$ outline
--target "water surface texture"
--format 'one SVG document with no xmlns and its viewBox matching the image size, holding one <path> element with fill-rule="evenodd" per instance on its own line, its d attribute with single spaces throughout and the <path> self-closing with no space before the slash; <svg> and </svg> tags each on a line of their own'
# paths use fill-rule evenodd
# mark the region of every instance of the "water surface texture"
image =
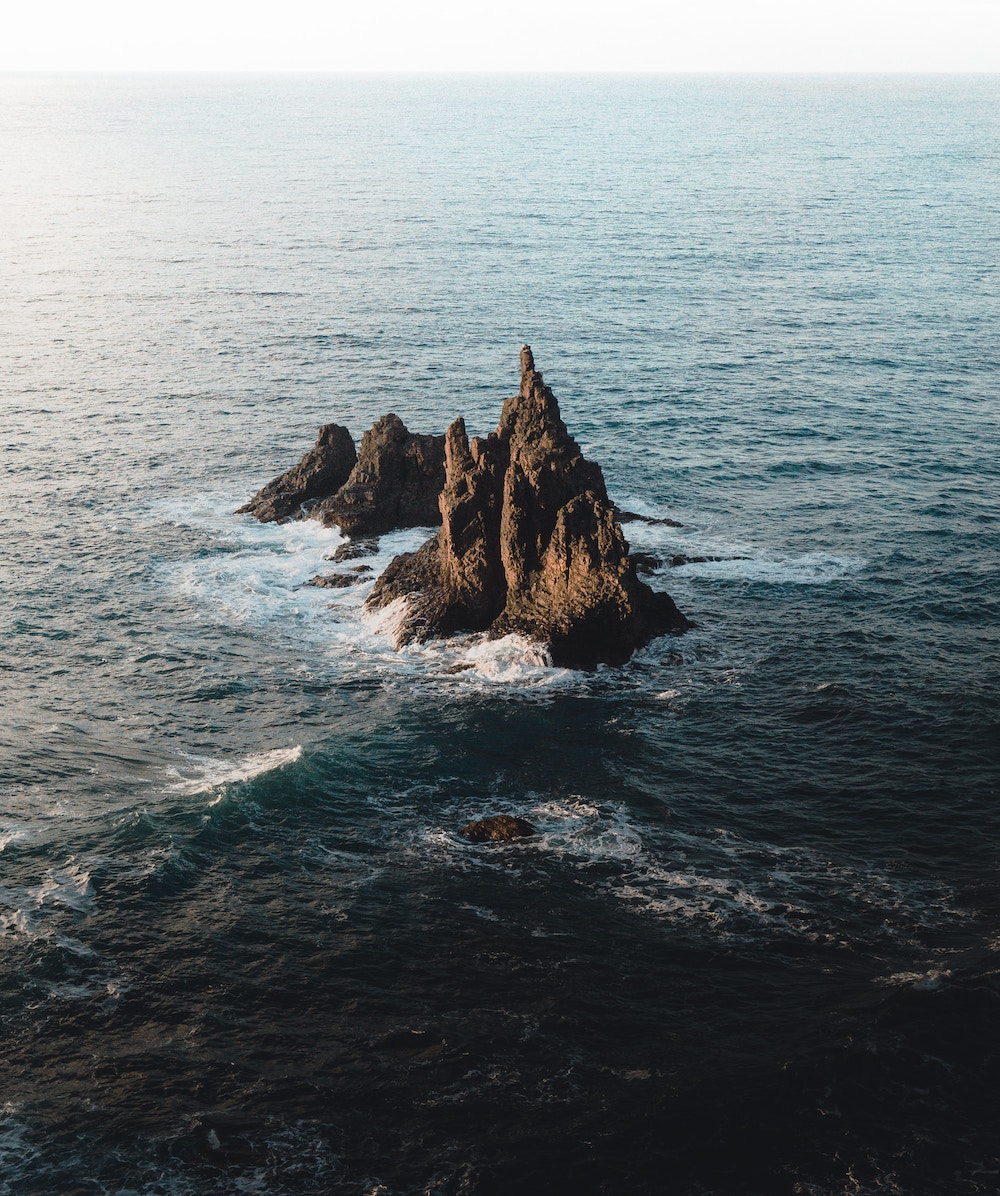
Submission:
<svg viewBox="0 0 1000 1196">
<path fill-rule="evenodd" d="M 0 1195 L 5 1196 L 325 1196 L 972 1194 L 999 1190 L 1000 885 L 998 881 L 1000 142 L 997 78 L 210 79 L 0 79 L 2 495 L 0 698 Z M 557 671 L 529 643 L 469 638 L 399 652 L 360 607 L 366 592 L 299 589 L 340 540 L 311 522 L 264 527 L 231 513 L 265 481 L 299 459 L 324 421 L 362 431 L 390 409 L 417 431 L 440 432 L 455 415 L 485 434 L 516 387 L 520 343 L 529 341 L 570 427 L 622 505 L 684 526 L 627 526 L 634 548 L 727 559 L 662 569 L 655 580 L 699 626 L 685 637 L 655 641 L 622 670 Z M 457 832 L 470 818 L 503 811 L 532 819 L 540 836 L 504 850 L 469 846 Z M 418 530 L 384 538 L 379 563 L 424 538 Z"/>
</svg>

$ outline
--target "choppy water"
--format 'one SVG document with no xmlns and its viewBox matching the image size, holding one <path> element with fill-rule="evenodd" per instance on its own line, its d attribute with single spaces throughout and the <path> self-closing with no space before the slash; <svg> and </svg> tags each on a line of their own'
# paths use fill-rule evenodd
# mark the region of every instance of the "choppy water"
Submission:
<svg viewBox="0 0 1000 1196">
<path fill-rule="evenodd" d="M 700 1194 L 991 1193 L 998 1191 L 998 715 L 998 175 L 997 79 L 121 79 L 0 80 L 3 421 L 0 894 L 0 1192 L 4 1196 L 258 1194 Z M 484 433 L 517 383 L 517 347 L 529 340 L 567 421 L 623 505 L 683 521 L 683 529 L 628 525 L 634 547 L 744 559 L 664 569 L 657 581 L 699 625 L 686 638 L 655 642 L 623 670 L 556 671 L 522 643 L 467 640 L 395 654 L 354 591 L 300 590 L 339 538 L 310 524 L 263 528 L 229 512 L 309 447 L 321 421 L 347 422 L 357 435 L 389 409 L 420 431 L 439 431 L 458 413 Z M 504 851 L 470 847 L 456 832 L 470 817 L 505 810 L 536 821 L 539 839 Z M 382 560 L 422 538 L 403 532 L 382 542 Z"/>
</svg>

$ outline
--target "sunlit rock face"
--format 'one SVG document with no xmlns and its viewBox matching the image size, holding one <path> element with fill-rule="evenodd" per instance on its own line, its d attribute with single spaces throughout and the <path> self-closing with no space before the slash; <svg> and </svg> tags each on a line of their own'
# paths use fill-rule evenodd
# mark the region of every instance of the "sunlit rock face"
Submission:
<svg viewBox="0 0 1000 1196">
<path fill-rule="evenodd" d="M 586 460 L 562 421 L 555 397 L 535 367 L 529 346 L 521 350 L 520 392 L 505 402 L 496 432 L 470 442 L 462 419 L 451 424 L 445 438 L 446 479 L 439 500 L 442 529 L 417 552 L 395 558 L 376 585 L 368 605 L 377 609 L 403 596 L 408 609 L 398 628 L 399 642 L 422 640 L 463 630 L 486 631 L 494 638 L 516 632 L 547 644 L 554 663 L 574 667 L 624 663 L 635 649 L 656 635 L 683 630 L 690 625 L 667 595 L 655 592 L 638 579 L 598 464 Z"/>
</svg>

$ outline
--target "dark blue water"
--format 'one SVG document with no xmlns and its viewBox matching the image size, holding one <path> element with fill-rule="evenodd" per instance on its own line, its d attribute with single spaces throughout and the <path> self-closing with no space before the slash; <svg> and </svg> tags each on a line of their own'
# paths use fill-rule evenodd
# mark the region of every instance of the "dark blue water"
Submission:
<svg viewBox="0 0 1000 1196">
<path fill-rule="evenodd" d="M 361 1196 L 967 1194 L 999 1191 L 1000 944 L 998 875 L 1000 143 L 997 78 L 203 79 L 0 79 L 3 415 L 0 896 L 0 1192 L 4 1196 L 266 1194 Z M 731 559 L 663 569 L 655 580 L 699 626 L 683 638 L 655 642 L 622 670 L 561 672 L 525 642 L 465 639 L 399 652 L 360 608 L 366 591 L 299 590 L 340 540 L 312 524 L 261 527 L 230 513 L 335 419 L 359 433 L 390 409 L 417 431 L 440 431 L 457 414 L 483 434 L 517 385 L 519 344 L 529 341 L 569 425 L 621 504 L 684 526 L 627 525 L 634 547 Z M 470 846 L 457 833 L 469 818 L 499 811 L 530 817 L 540 837 L 506 850 Z M 385 538 L 378 563 L 421 540 L 418 531 Z"/>
</svg>

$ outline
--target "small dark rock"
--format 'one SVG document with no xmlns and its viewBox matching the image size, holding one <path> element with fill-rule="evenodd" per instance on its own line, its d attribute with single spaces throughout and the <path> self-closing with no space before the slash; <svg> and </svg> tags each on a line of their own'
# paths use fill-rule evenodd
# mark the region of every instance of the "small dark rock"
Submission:
<svg viewBox="0 0 1000 1196">
<path fill-rule="evenodd" d="M 334 573 L 326 575 L 317 575 L 302 584 L 309 587 L 332 588 L 346 588 L 360 583 L 363 579 L 353 574 Z"/>
<path fill-rule="evenodd" d="M 731 560 L 742 560 L 751 559 L 747 556 L 724 557 L 720 556 L 689 556 L 682 554 L 678 554 L 670 557 L 669 562 L 670 567 L 674 568 L 690 564 L 696 564 L 717 562 Z"/>
<path fill-rule="evenodd" d="M 537 832 L 533 825 L 525 819 L 508 815 L 498 815 L 471 822 L 462 829 L 461 834 L 474 843 L 493 842 L 508 842 L 535 835 Z"/>
<path fill-rule="evenodd" d="M 353 566 L 350 571 L 355 574 L 361 574 L 368 573 L 373 571 L 373 566 L 366 564 L 360 564 L 362 565 Z"/>
<path fill-rule="evenodd" d="M 325 558 L 339 563 L 345 561 L 376 554 L 378 550 L 379 542 L 377 538 L 367 538 L 356 540 L 350 540 L 346 543 L 341 545 L 329 556 Z"/>
<path fill-rule="evenodd" d="M 638 513 L 621 509 L 616 506 L 615 511 L 616 520 L 619 524 L 638 521 L 653 525 L 676 527 L 684 527 L 681 522 L 665 517 L 661 518 L 642 515 Z"/>
<path fill-rule="evenodd" d="M 638 551 L 630 553 L 629 558 L 635 567 L 638 573 L 649 575 L 655 572 L 663 563 L 661 558 L 654 553 Z"/>
</svg>

